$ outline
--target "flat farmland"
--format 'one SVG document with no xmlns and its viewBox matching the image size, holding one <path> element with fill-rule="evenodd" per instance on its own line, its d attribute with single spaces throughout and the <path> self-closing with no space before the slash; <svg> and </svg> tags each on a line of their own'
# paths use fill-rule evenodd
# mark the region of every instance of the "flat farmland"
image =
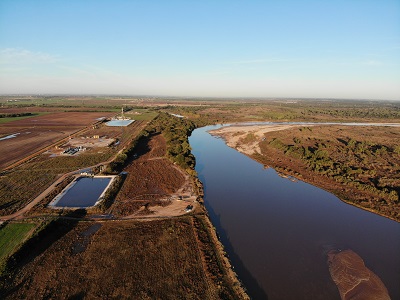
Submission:
<svg viewBox="0 0 400 300">
<path fill-rule="evenodd" d="M 122 129 L 118 127 L 119 133 L 123 132 L 122 137 L 118 136 L 120 144 L 114 148 L 107 147 L 94 148 L 72 156 L 68 155 L 50 155 L 49 151 L 37 156 L 29 161 L 14 168 L 2 176 L 0 176 L 0 215 L 4 216 L 13 213 L 22 208 L 36 197 L 48 187 L 62 174 L 108 161 L 115 153 L 121 149 L 145 127 L 148 122 L 142 121 L 138 121 Z M 117 132 L 107 131 L 112 127 L 102 126 L 96 130 L 90 129 L 88 135 L 92 134 L 117 134 Z"/>
<path fill-rule="evenodd" d="M 114 113 L 107 112 L 56 112 L 38 116 L 5 123 L 0 126 L 0 137 L 6 137 L 13 134 L 16 137 L 0 140 L 0 168 L 3 168 L 55 142 L 96 122 L 98 118 L 112 116 Z"/>
</svg>

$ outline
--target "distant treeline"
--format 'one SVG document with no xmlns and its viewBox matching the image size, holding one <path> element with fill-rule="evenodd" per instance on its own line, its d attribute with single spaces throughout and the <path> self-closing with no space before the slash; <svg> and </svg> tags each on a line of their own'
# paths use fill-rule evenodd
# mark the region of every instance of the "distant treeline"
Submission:
<svg viewBox="0 0 400 300">
<path fill-rule="evenodd" d="M 0 118 L 9 118 L 20 117 L 31 116 L 35 115 L 35 114 L 28 112 L 26 113 L 20 113 L 0 114 Z"/>
</svg>

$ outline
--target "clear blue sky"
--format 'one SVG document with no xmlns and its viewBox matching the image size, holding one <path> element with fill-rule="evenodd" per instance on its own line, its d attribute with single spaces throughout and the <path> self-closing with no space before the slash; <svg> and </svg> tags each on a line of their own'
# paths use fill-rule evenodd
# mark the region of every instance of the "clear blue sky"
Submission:
<svg viewBox="0 0 400 300">
<path fill-rule="evenodd" d="M 190 96 L 240 97 L 308 97 L 390 99 L 400 100 L 400 0 L 384 0 L 302 1 L 298 0 L 252 1 L 193 1 L 162 1 L 42 0 L 0 0 L 0 93 L 75 93 Z"/>
</svg>

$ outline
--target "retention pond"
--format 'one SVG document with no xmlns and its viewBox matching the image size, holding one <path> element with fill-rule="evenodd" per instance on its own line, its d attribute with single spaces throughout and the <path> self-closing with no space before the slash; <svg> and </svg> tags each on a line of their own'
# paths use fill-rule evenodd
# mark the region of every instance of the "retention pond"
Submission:
<svg viewBox="0 0 400 300">
<path fill-rule="evenodd" d="M 134 120 L 112 120 L 106 123 L 107 126 L 117 127 L 120 127 L 127 126 L 134 122 Z"/>
<path fill-rule="evenodd" d="M 379 276 L 388 289 L 392 299 L 400 299 L 400 224 L 396 222 L 347 204 L 328 192 L 301 181 L 293 182 L 280 176 L 272 169 L 266 169 L 260 164 L 226 145 L 223 140 L 211 136 L 207 131 L 218 127 L 210 126 L 195 130 L 189 140 L 196 159 L 196 169 L 204 186 L 206 207 L 236 271 L 253 299 L 340 299 L 338 290 L 330 275 L 327 263 L 327 251 L 334 249 L 351 249 L 362 257 L 367 267 Z"/>
<path fill-rule="evenodd" d="M 75 180 L 62 191 L 49 205 L 55 208 L 85 208 L 90 207 L 95 205 L 99 202 L 106 191 L 111 184 L 113 179 L 116 176 L 100 176 L 96 177 L 80 177 Z"/>
</svg>

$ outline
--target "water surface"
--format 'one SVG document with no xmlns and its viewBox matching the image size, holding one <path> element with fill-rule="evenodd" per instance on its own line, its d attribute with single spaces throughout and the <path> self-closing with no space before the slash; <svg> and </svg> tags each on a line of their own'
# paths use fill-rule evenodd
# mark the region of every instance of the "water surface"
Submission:
<svg viewBox="0 0 400 300">
<path fill-rule="evenodd" d="M 105 190 L 108 186 L 113 177 L 80 177 L 72 183 L 72 185 L 60 195 L 58 200 L 56 199 L 52 206 L 57 207 L 78 207 L 83 208 L 93 206 L 99 199 L 101 195 Z"/>
<path fill-rule="evenodd" d="M 112 120 L 108 122 L 105 124 L 108 126 L 127 126 L 134 122 L 134 120 Z"/>
<path fill-rule="evenodd" d="M 331 279 L 326 261 L 326 252 L 332 248 L 351 249 L 362 257 L 367 267 L 380 277 L 388 289 L 392 299 L 400 299 L 400 224 L 391 220 L 346 204 L 330 193 L 301 181 L 295 182 L 282 178 L 272 169 L 264 169 L 262 165 L 226 145 L 223 140 L 211 136 L 206 131 L 216 127 L 209 126 L 195 130 L 189 140 L 196 159 L 196 168 L 205 190 L 205 205 L 238 274 L 251 295 L 255 299 L 340 299 L 336 286 Z"/>
</svg>

